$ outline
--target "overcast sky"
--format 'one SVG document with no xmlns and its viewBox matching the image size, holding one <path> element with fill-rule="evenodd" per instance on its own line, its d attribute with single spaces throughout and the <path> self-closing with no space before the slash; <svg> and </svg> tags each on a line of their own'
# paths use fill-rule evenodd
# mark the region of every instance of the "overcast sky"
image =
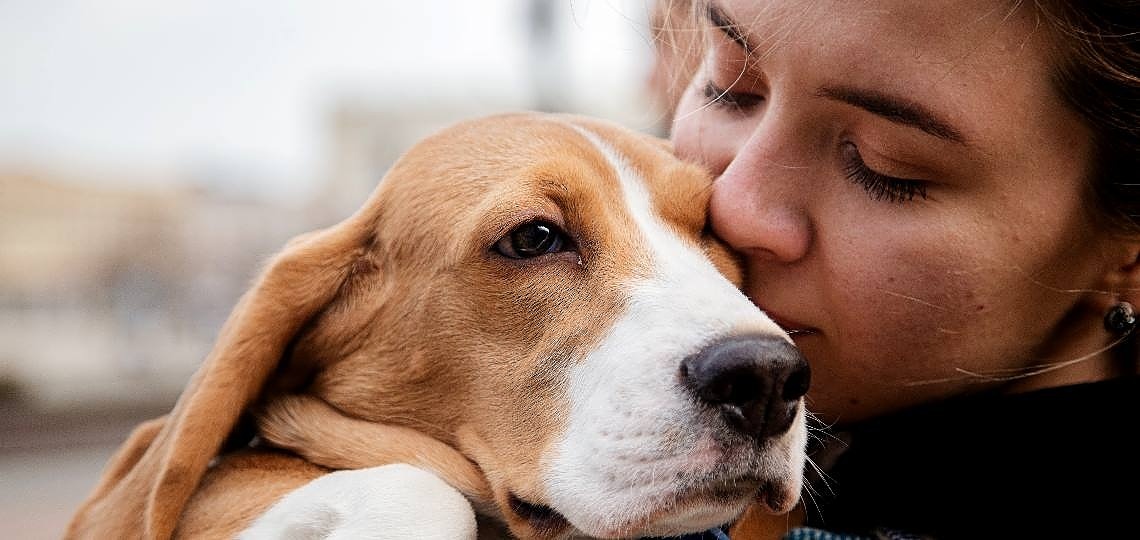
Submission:
<svg viewBox="0 0 1140 540">
<path fill-rule="evenodd" d="M 323 116 L 336 98 L 348 96 L 378 99 L 407 92 L 485 94 L 528 103 L 532 86 L 526 53 L 527 33 L 522 23 L 524 0 L 319 1 L 245 0 L 0 0 L 0 163 L 12 161 L 62 166 L 173 169 L 201 161 L 233 164 L 302 183 L 317 170 Z M 645 33 L 645 12 L 650 0 L 557 0 L 569 49 L 565 68 L 574 91 L 590 100 L 631 93 L 642 79 L 650 48 Z"/>
</svg>

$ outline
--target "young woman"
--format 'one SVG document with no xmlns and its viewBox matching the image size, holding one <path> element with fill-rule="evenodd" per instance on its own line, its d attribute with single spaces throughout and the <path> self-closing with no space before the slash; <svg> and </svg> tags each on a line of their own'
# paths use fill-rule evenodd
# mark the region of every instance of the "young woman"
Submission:
<svg viewBox="0 0 1140 540">
<path fill-rule="evenodd" d="M 1140 531 L 1136 508 L 1140 465 L 1129 439 L 1140 418 L 1140 383 L 1130 304 L 1140 300 L 1140 3 L 1123 0 L 817 1 L 675 0 L 664 5 L 673 25 L 664 31 L 677 69 L 661 80 L 690 79 L 676 106 L 672 137 L 678 154 L 702 162 L 717 174 L 711 209 L 711 227 L 744 256 L 749 296 L 790 333 L 813 367 L 809 408 L 838 438 L 821 432 L 818 459 L 826 470 L 807 501 L 809 526 L 854 534 L 889 536 L 894 531 L 943 537 L 1089 537 L 1099 531 Z"/>
</svg>

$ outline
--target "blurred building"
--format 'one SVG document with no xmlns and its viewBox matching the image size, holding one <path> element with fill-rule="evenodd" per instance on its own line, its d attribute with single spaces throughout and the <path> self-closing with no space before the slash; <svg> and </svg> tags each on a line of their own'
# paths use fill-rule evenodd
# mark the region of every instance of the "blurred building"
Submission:
<svg viewBox="0 0 1140 540">
<path fill-rule="evenodd" d="M 328 155 L 325 164 L 326 170 L 314 196 L 316 206 L 331 214 L 346 216 L 360 206 L 395 160 L 418 141 L 435 132 L 459 121 L 495 113 L 523 109 L 523 105 L 504 96 L 484 96 L 476 101 L 463 96 L 436 95 L 432 96 L 408 96 L 398 100 L 355 97 L 342 99 L 331 107 L 326 122 Z"/>
<path fill-rule="evenodd" d="M 50 409 L 116 403 L 169 402 L 204 355 L 227 312 L 249 280 L 253 269 L 290 234 L 312 227 L 306 212 L 255 201 L 229 198 L 177 183 L 149 182 L 150 187 L 122 187 L 122 181 L 107 183 L 33 172 L 0 170 L 0 334 L 0 372 L 7 401 L 21 399 L 38 408 Z"/>
</svg>

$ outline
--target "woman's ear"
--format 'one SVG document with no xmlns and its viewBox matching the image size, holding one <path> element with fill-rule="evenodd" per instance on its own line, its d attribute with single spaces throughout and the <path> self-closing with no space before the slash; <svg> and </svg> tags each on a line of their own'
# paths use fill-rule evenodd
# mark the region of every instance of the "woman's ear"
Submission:
<svg viewBox="0 0 1140 540">
<path fill-rule="evenodd" d="M 1111 247 L 1111 251 L 1106 258 L 1107 266 L 1100 285 L 1101 293 L 1094 298 L 1095 306 L 1101 313 L 1106 312 L 1116 304 L 1123 301 L 1140 307 L 1140 240 L 1123 240 Z"/>
</svg>

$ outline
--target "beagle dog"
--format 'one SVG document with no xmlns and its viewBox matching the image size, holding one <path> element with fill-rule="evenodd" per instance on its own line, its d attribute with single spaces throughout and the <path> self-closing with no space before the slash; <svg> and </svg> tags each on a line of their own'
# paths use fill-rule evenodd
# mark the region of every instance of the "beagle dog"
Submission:
<svg viewBox="0 0 1140 540">
<path fill-rule="evenodd" d="M 461 123 L 419 143 L 395 164 L 362 208 L 338 225 L 293 239 L 275 256 L 232 312 L 211 352 L 168 415 L 139 426 L 108 464 L 104 476 L 68 526 L 67 538 L 346 538 L 469 537 L 495 530 L 523 539 L 622 538 L 680 535 L 730 523 L 753 503 L 751 514 L 788 512 L 799 501 L 806 440 L 804 397 L 810 370 L 785 333 L 740 293 L 741 269 L 733 255 L 708 232 L 706 213 L 712 179 L 702 168 L 676 160 L 666 142 L 593 119 L 524 112 Z"/>
</svg>

